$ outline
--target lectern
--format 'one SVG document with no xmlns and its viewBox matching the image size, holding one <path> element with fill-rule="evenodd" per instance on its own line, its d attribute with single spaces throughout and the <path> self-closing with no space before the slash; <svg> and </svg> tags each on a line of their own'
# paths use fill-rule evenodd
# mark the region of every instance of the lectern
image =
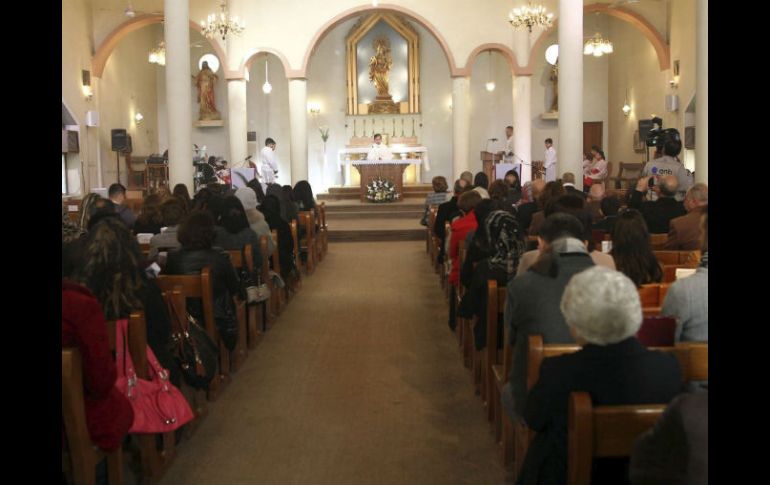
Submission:
<svg viewBox="0 0 770 485">
<path fill-rule="evenodd" d="M 482 166 L 482 170 L 487 176 L 490 184 L 496 180 L 495 173 L 495 164 L 500 162 L 502 159 L 502 155 L 497 154 L 485 151 L 481 151 L 481 156 Z"/>
</svg>

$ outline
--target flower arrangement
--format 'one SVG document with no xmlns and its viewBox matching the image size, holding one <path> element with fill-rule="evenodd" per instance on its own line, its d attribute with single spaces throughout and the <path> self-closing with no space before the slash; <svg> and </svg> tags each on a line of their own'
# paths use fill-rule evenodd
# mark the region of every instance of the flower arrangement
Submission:
<svg viewBox="0 0 770 485">
<path fill-rule="evenodd" d="M 392 202 L 399 198 L 399 194 L 397 194 L 395 185 L 392 181 L 384 179 L 380 177 L 372 180 L 367 186 L 367 199 L 375 203 Z"/>
</svg>

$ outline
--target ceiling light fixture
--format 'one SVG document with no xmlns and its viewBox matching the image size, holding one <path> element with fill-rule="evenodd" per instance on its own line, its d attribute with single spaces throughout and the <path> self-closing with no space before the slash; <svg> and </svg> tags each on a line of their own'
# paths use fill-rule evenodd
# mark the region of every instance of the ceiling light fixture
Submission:
<svg viewBox="0 0 770 485">
<path fill-rule="evenodd" d="M 129 1 L 126 9 L 124 12 L 125 17 L 134 18 L 136 14 L 130 1 Z"/>
<path fill-rule="evenodd" d="M 623 104 L 622 110 L 623 114 L 627 117 L 630 115 L 631 109 L 631 108 L 628 101 L 628 89 L 626 89 L 626 93 L 624 105 Z"/>
<path fill-rule="evenodd" d="M 153 63 L 157 64 L 161 66 L 165 66 L 166 60 L 165 42 L 161 41 L 155 48 L 150 51 L 148 58 L 149 63 Z"/>
<path fill-rule="evenodd" d="M 490 92 L 494 91 L 495 88 L 495 84 L 493 80 L 492 71 L 492 61 L 491 54 L 492 50 L 491 49 L 487 52 L 489 53 L 488 62 L 488 81 L 485 86 L 487 91 Z"/>
<path fill-rule="evenodd" d="M 262 89 L 265 94 L 269 94 L 272 90 L 272 86 L 269 82 L 268 63 L 267 56 L 266 54 L 265 67 L 265 78 L 266 80 L 262 87 Z"/>
<path fill-rule="evenodd" d="M 221 11 L 219 14 L 210 14 L 206 21 L 201 21 L 202 34 L 208 38 L 212 38 L 217 35 L 221 36 L 223 42 L 225 41 L 228 33 L 232 33 L 239 36 L 245 29 L 244 25 L 237 16 L 231 18 L 227 10 L 226 1 L 220 5 Z"/>
<path fill-rule="evenodd" d="M 531 34 L 533 26 L 538 26 L 544 29 L 551 28 L 553 20 L 553 13 L 546 13 L 545 7 L 541 5 L 534 6 L 529 1 L 527 6 L 514 8 L 509 14 L 509 21 L 513 27 L 517 30 L 526 26 Z"/>
<path fill-rule="evenodd" d="M 584 46 L 584 55 L 592 55 L 595 57 L 600 57 L 605 54 L 610 54 L 614 51 L 612 43 L 608 40 L 602 38 L 601 34 L 598 31 L 594 36 L 587 41 Z"/>
</svg>

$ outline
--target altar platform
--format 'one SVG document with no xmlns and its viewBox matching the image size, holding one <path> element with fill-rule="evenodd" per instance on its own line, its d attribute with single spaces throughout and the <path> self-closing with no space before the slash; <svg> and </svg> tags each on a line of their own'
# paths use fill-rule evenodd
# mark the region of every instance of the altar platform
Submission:
<svg viewBox="0 0 770 485">
<path fill-rule="evenodd" d="M 329 242 L 394 241 L 417 241 L 425 239 L 425 227 L 419 224 L 424 208 L 424 195 L 417 197 L 408 197 L 399 203 L 362 203 L 355 198 L 348 200 L 325 200 Z"/>
<path fill-rule="evenodd" d="M 356 201 L 360 200 L 360 190 L 358 186 L 345 186 L 343 187 L 330 187 L 328 193 L 321 193 L 316 195 L 317 200 L 322 201 L 331 201 L 337 201 L 341 200 L 350 201 Z M 405 184 L 403 185 L 405 199 L 418 198 L 423 202 L 428 193 L 433 192 L 432 185 L 428 184 Z M 369 205 L 390 205 L 387 203 L 381 204 L 367 203 Z"/>
</svg>

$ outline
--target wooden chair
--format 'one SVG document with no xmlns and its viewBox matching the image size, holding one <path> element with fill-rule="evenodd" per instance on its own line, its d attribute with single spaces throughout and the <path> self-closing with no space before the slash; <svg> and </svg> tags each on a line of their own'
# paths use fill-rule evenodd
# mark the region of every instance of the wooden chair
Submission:
<svg viewBox="0 0 770 485">
<path fill-rule="evenodd" d="M 641 175 L 641 172 L 644 167 L 644 163 L 631 163 L 619 162 L 619 168 L 617 177 L 609 177 L 608 181 L 614 181 L 614 189 L 633 188 L 631 184 L 635 183 Z"/>
<path fill-rule="evenodd" d="M 245 360 L 248 354 L 247 348 L 249 321 L 248 323 L 247 305 L 245 301 L 233 297 L 236 310 L 236 315 L 238 323 L 238 330 L 239 334 L 235 349 L 232 353 L 231 368 L 233 371 L 237 371 Z M 228 250 L 231 262 L 236 271 L 240 271 L 244 267 L 250 271 L 244 257 L 244 250 L 251 254 L 251 244 L 249 244 L 239 250 Z"/>
<path fill-rule="evenodd" d="M 160 479 L 175 456 L 175 445 L 176 441 L 174 432 L 161 434 L 162 450 L 157 450 L 156 434 L 139 434 L 133 435 L 137 441 L 140 452 L 140 458 L 142 469 L 141 474 L 143 478 L 154 480 Z M 137 378 L 148 379 L 148 367 L 146 354 L 147 344 L 147 327 L 144 312 L 139 311 L 131 313 L 129 317 L 126 346 L 134 364 L 134 368 Z M 116 350 L 116 321 L 106 321 L 109 344 L 112 351 Z"/>
<path fill-rule="evenodd" d="M 158 284 L 162 291 L 173 291 L 176 286 L 180 286 L 185 298 L 198 298 L 202 299 L 203 317 L 204 322 L 199 322 L 205 329 L 210 338 L 217 344 L 219 351 L 219 377 L 212 380 L 209 387 L 207 395 L 210 401 L 216 400 L 219 394 L 231 380 L 230 369 L 230 353 L 219 335 L 215 322 L 213 304 L 213 290 L 210 269 L 206 266 L 199 275 L 159 275 L 157 279 Z"/>
<path fill-rule="evenodd" d="M 312 211 L 299 211 L 300 225 L 301 223 L 305 229 L 305 237 L 300 240 L 300 252 L 306 254 L 306 260 L 304 264 L 306 273 L 308 275 L 312 274 L 315 269 L 316 251 L 315 241 L 316 239 L 314 217 Z"/>
<path fill-rule="evenodd" d="M 108 453 L 95 446 L 91 440 L 87 427 L 84 399 L 82 359 L 79 349 L 75 348 L 64 348 L 62 352 L 62 418 L 68 449 L 62 458 L 63 465 L 69 465 L 69 471 L 74 485 L 95 485 L 96 481 L 95 469 L 98 463 L 106 456 L 107 460 L 108 480 L 109 485 L 123 485 L 123 475 L 122 447 Z"/>
<path fill-rule="evenodd" d="M 568 417 L 568 485 L 587 485 L 591 483 L 593 458 L 610 457 L 629 457 L 634 443 L 638 437 L 653 426 L 666 408 L 666 404 L 655 404 L 608 406 L 593 406 L 590 395 L 586 392 L 572 392 L 570 395 Z"/>
<path fill-rule="evenodd" d="M 509 329 L 506 328 L 504 334 L 503 360 L 502 364 L 496 364 L 492 366 L 492 371 L 494 378 L 494 383 L 496 394 L 494 398 L 495 408 L 495 419 L 496 441 L 500 443 L 503 462 L 506 468 L 513 462 L 514 440 L 514 425 L 507 413 L 502 408 L 501 399 L 503 387 L 508 381 L 511 372 L 512 350 L 510 343 Z M 498 294 L 498 306 L 500 301 L 505 301 L 505 295 Z"/>
</svg>

